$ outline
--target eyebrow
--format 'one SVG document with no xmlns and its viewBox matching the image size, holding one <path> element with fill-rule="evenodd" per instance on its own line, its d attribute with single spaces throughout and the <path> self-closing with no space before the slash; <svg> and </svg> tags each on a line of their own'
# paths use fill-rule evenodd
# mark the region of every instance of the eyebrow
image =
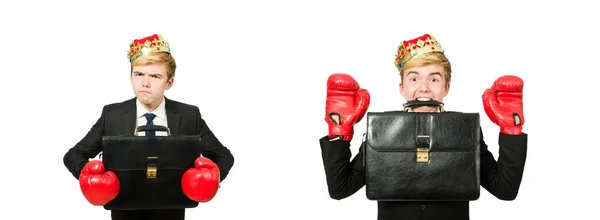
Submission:
<svg viewBox="0 0 600 220">
<path fill-rule="evenodd" d="M 436 75 L 442 76 L 443 75 L 439 72 L 432 72 L 428 74 L 431 75 L 429 76 Z M 418 75 L 419 73 L 415 71 L 411 71 L 407 73 L 407 76 L 411 74 L 416 74 Z"/>
<path fill-rule="evenodd" d="M 156 76 L 161 76 L 161 74 L 159 73 L 151 73 L 147 75 Z M 136 71 L 134 71 L 134 74 L 147 74 L 142 72 Z"/>
</svg>

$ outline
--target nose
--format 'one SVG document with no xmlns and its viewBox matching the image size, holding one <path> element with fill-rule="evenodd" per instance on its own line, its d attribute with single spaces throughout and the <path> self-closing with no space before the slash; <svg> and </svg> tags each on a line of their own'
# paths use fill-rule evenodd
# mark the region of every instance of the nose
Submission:
<svg viewBox="0 0 600 220">
<path fill-rule="evenodd" d="M 429 85 L 427 80 L 420 80 L 418 83 L 418 87 L 417 87 L 419 92 L 429 92 L 430 90 Z"/>
<path fill-rule="evenodd" d="M 146 76 L 144 76 L 142 80 L 142 86 L 145 87 L 150 87 L 150 77 Z"/>
</svg>

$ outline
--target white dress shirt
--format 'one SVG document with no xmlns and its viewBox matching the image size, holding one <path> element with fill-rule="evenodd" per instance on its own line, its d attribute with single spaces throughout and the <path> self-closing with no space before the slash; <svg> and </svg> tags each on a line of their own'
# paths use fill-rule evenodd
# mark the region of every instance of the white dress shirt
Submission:
<svg viewBox="0 0 600 220">
<path fill-rule="evenodd" d="M 156 116 L 153 120 L 153 124 L 168 127 L 165 105 L 165 100 L 163 96 L 163 100 L 162 100 L 160 105 L 153 111 L 152 112 L 148 112 L 143 106 L 137 98 L 136 101 L 136 106 L 137 124 L 136 126 L 146 125 L 147 123 L 146 117 L 144 115 L 147 113 L 152 113 L 156 115 Z M 167 133 L 163 131 L 158 131 L 154 133 L 157 136 L 167 136 Z M 145 136 L 145 132 L 138 132 L 137 136 Z"/>
</svg>

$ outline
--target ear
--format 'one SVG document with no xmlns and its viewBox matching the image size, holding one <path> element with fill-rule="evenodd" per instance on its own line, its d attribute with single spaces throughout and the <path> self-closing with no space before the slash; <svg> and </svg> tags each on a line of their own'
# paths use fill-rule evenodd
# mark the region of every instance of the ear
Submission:
<svg viewBox="0 0 600 220">
<path fill-rule="evenodd" d="M 170 89 L 174 82 L 174 77 L 170 78 L 169 80 L 167 80 L 166 84 L 167 82 L 167 89 L 166 87 L 167 90 Z"/>
<path fill-rule="evenodd" d="M 399 88 L 400 94 L 404 97 L 406 97 L 404 93 L 403 87 L 403 83 L 401 81 L 399 84 Z"/>
</svg>

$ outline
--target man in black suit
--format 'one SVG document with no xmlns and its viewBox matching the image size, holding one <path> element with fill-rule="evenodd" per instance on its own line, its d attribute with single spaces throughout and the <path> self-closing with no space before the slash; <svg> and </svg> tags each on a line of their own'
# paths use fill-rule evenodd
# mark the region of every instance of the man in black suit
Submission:
<svg viewBox="0 0 600 220">
<path fill-rule="evenodd" d="M 134 40 L 130 46 L 129 57 L 131 64 L 131 82 L 136 97 L 126 101 L 107 105 L 103 108 L 101 116 L 84 138 L 68 151 L 64 157 L 64 165 L 79 180 L 83 170 L 87 172 L 96 168 L 89 162 L 89 158 L 95 158 L 102 150 L 102 136 L 133 135 L 137 125 L 159 125 L 166 126 L 170 129 L 171 135 L 200 135 L 203 148 L 202 155 L 208 163 L 214 163 L 218 168 L 218 175 L 214 175 L 215 181 L 224 181 L 234 163 L 234 158 L 231 153 L 216 137 L 202 118 L 198 107 L 167 99 L 163 93 L 173 85 L 176 66 L 175 61 L 170 52 L 169 44 L 160 35 L 157 34 L 140 39 Z M 185 216 L 185 209 L 172 209 L 174 210 L 112 211 L 112 219 L 126 220 L 141 219 L 156 219 L 183 220 Z M 97 192 L 93 195 L 86 195 L 86 199 L 95 205 L 104 205 L 117 195 L 99 196 Z M 117 186 L 113 180 L 115 176 L 109 172 L 100 173 L 108 188 Z M 162 131 L 148 132 L 139 132 L 138 135 L 167 135 Z"/>
<path fill-rule="evenodd" d="M 500 200 L 514 200 L 517 196 L 523 175 L 527 150 L 527 134 L 521 131 L 525 120 L 523 116 L 522 95 L 523 80 L 515 76 L 504 76 L 497 79 L 491 88 L 486 90 L 482 96 L 484 108 L 490 120 L 500 127 L 499 140 L 499 156 L 497 162 L 484 141 L 481 132 L 480 149 L 480 185 Z M 361 89 L 358 83 L 349 74 L 334 74 L 329 77 L 325 120 L 329 126 L 329 135 L 321 137 L 320 144 L 330 198 L 341 200 L 354 194 L 366 184 L 366 169 L 363 165 L 363 154 L 366 142 L 362 143 L 356 156 L 351 160 L 350 142 L 353 137 L 353 125 L 359 122 L 366 112 L 370 101 L 370 96 L 367 90 Z M 399 47 L 396 62 L 401 77 L 400 92 L 408 100 L 429 101 L 433 100 L 441 102 L 450 89 L 451 67 L 440 45 L 432 36 L 427 34 L 404 42 Z M 378 201 L 378 220 L 398 220 L 437 219 L 469 220 L 469 201 L 443 202 L 418 202 Z M 439 108 L 426 106 L 408 109 L 413 112 L 436 112 Z"/>
</svg>

